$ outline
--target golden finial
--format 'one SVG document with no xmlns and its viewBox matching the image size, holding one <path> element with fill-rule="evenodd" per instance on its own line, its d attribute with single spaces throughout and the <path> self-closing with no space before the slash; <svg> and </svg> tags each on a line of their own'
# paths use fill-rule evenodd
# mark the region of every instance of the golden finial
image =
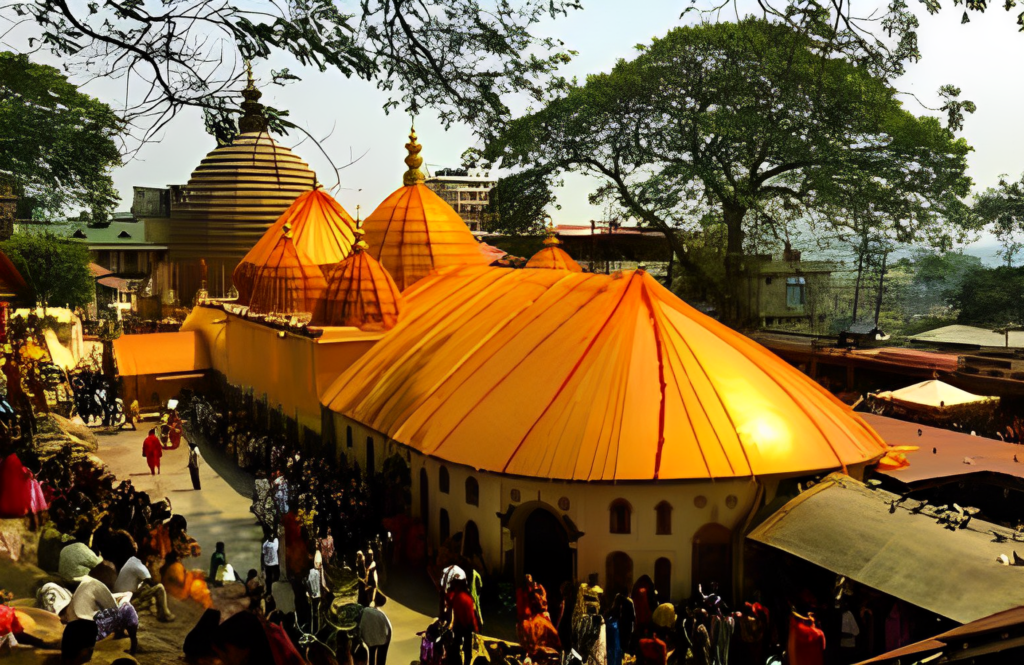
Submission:
<svg viewBox="0 0 1024 665">
<path fill-rule="evenodd" d="M 403 182 L 405 186 L 411 186 L 425 182 L 425 176 L 419 169 L 423 162 L 422 158 L 419 154 L 422 149 L 422 145 L 417 142 L 417 137 L 414 126 L 409 135 L 410 142 L 405 145 L 408 154 L 404 161 L 409 168 L 405 173 L 403 177 Z"/>
<path fill-rule="evenodd" d="M 292 228 L 289 223 L 285 223 L 282 229 L 283 234 L 285 238 L 292 239 Z"/>
<path fill-rule="evenodd" d="M 352 247 L 353 254 L 357 254 L 370 248 L 363 238 L 365 234 L 362 227 L 362 223 L 359 217 L 360 205 L 356 206 L 357 213 L 356 226 L 354 230 L 354 241 Z"/>
<path fill-rule="evenodd" d="M 546 229 L 546 237 L 542 243 L 546 246 L 556 246 L 562 243 L 557 237 L 557 231 L 549 217 L 549 223 Z"/>
<path fill-rule="evenodd" d="M 258 102 L 263 94 L 256 88 L 251 63 L 247 58 L 245 64 L 247 84 L 242 93 L 244 101 L 240 104 L 243 112 L 238 122 L 239 132 L 244 133 L 261 133 L 267 131 L 268 124 L 264 112 L 264 106 Z"/>
</svg>

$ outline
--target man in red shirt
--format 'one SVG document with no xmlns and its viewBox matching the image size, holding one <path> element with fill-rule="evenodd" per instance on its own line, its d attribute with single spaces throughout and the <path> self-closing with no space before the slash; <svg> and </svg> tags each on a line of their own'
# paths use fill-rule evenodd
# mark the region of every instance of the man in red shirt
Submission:
<svg viewBox="0 0 1024 665">
<path fill-rule="evenodd" d="M 464 655 L 464 665 L 470 665 L 472 661 L 472 656 L 475 639 L 475 633 L 479 631 L 476 614 L 474 600 L 468 592 L 465 580 L 460 579 L 452 581 L 447 598 L 452 615 L 452 628 L 455 639 L 456 648 L 462 650 Z"/>
<path fill-rule="evenodd" d="M 158 438 L 156 437 L 154 429 L 150 429 L 149 434 L 144 441 L 142 452 L 143 456 L 146 457 L 148 465 L 151 471 L 151 475 L 156 475 L 160 470 L 160 462 L 162 455 L 162 447 Z"/>
</svg>

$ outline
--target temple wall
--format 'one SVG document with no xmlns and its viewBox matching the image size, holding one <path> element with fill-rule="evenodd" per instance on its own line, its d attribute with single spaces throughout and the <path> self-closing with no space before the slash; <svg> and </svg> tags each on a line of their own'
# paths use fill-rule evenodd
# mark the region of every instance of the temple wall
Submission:
<svg viewBox="0 0 1024 665">
<path fill-rule="evenodd" d="M 377 337 L 364 335 L 353 329 L 332 329 L 318 339 L 278 330 L 213 307 L 195 307 L 182 327 L 183 331 L 195 330 L 202 336 L 209 350 L 213 369 L 223 375 L 229 384 L 254 393 L 258 397 L 266 396 L 270 409 L 281 408 L 286 416 L 317 433 L 321 433 L 321 412 L 319 396 L 339 375 L 372 346 Z M 353 335 L 345 336 L 345 331 L 352 331 Z M 331 334 L 340 330 L 342 335 Z"/>
<path fill-rule="evenodd" d="M 608 556 L 621 551 L 632 559 L 634 581 L 645 573 L 654 579 L 655 563 L 661 557 L 671 562 L 671 595 L 678 600 L 691 594 L 694 541 L 700 528 L 717 523 L 730 531 L 734 576 L 740 553 L 735 531 L 742 528 L 755 505 L 759 485 L 751 478 L 685 482 L 588 483 L 533 479 L 478 471 L 423 455 L 339 414 L 334 414 L 335 451 L 367 468 L 368 439 L 373 438 L 374 467 L 379 471 L 388 455 L 398 454 L 410 464 L 412 483 L 412 515 L 426 522 L 428 547 L 435 551 L 440 543 L 441 509 L 448 513 L 451 534 L 465 531 L 468 522 L 473 521 L 479 531 L 483 563 L 490 572 L 520 575 L 524 572 L 525 521 L 532 510 L 545 509 L 560 519 L 566 515 L 581 535 L 570 549 L 574 550 L 576 578 L 583 582 L 595 575 L 598 583 L 606 588 Z M 610 533 L 610 506 L 618 499 L 625 499 L 631 507 L 631 526 L 629 534 Z M 657 535 L 655 506 L 666 500 L 672 507 L 671 534 Z M 479 484 L 479 506 L 470 505 L 466 500 L 466 480 L 471 477 Z M 446 494 L 438 489 L 442 466 L 449 474 L 449 489 Z M 425 515 L 421 497 L 422 470 L 425 474 L 427 503 Z M 512 516 L 504 526 L 499 515 L 513 506 Z M 347 430 L 352 427 L 352 448 L 347 446 Z M 525 514 L 516 515 L 517 507 L 523 507 Z"/>
</svg>

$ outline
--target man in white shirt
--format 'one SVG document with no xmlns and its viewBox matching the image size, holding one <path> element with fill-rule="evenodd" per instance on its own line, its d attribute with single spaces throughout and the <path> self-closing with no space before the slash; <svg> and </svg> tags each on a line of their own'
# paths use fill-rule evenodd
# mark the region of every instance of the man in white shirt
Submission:
<svg viewBox="0 0 1024 665">
<path fill-rule="evenodd" d="M 265 584 L 268 591 L 272 590 L 274 584 L 280 577 L 279 554 L 279 542 L 277 537 L 273 535 L 269 535 L 264 542 L 262 546 L 262 561 L 265 578 Z"/>
<path fill-rule="evenodd" d="M 136 557 L 132 555 L 122 567 L 118 575 L 113 589 L 114 593 L 133 593 L 131 603 L 140 611 L 144 610 L 151 601 L 155 604 L 159 621 L 166 622 L 174 621 L 175 617 L 168 609 L 166 592 L 163 584 L 154 584 L 149 569 Z"/>
</svg>

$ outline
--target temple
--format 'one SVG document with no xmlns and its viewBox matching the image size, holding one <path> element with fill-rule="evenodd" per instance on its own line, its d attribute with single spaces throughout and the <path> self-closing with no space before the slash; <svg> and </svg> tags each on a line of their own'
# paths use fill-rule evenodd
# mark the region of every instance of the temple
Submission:
<svg viewBox="0 0 1024 665">
<path fill-rule="evenodd" d="M 225 384 L 250 396 L 262 411 L 277 410 L 306 445 L 380 472 L 387 459 L 400 459 L 411 470 L 413 517 L 420 519 L 432 548 L 461 531 L 463 551 L 493 572 L 520 573 L 527 569 L 546 585 L 573 578 L 594 580 L 610 592 L 629 590 L 635 569 L 656 571 L 655 585 L 674 596 L 688 595 L 697 579 L 719 579 L 726 589 L 742 580 L 741 533 L 755 511 L 776 497 L 781 482 L 839 469 L 855 476 L 886 453 L 886 445 L 862 419 L 810 379 L 763 347 L 686 305 L 641 268 L 608 275 L 585 273 L 551 236 L 524 269 L 498 268 L 452 209 L 422 184 L 420 146 L 412 133 L 402 186 L 366 218 L 365 232 L 320 189 L 301 194 L 255 245 L 235 274 L 240 299 L 200 301 L 181 330 L 205 345 L 212 369 Z"/>
</svg>

